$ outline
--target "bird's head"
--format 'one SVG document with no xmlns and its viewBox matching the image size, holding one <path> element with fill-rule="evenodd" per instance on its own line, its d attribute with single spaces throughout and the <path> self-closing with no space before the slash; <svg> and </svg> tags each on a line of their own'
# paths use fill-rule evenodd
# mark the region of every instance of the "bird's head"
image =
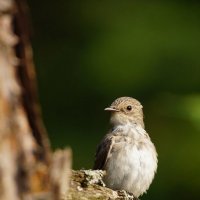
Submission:
<svg viewBox="0 0 200 200">
<path fill-rule="evenodd" d="M 110 111 L 111 113 L 111 124 L 115 126 L 120 125 L 125 125 L 128 123 L 133 123 L 140 124 L 143 128 L 144 126 L 143 119 L 143 115 L 142 106 L 140 103 L 140 102 L 133 98 L 129 97 L 119 97 L 121 98 L 117 98 L 109 107 L 105 108 L 106 111 Z"/>
</svg>

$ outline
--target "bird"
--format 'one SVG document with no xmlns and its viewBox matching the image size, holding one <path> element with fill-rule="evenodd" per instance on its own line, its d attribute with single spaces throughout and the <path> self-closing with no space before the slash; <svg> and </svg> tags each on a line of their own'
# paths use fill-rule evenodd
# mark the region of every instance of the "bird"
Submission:
<svg viewBox="0 0 200 200">
<path fill-rule="evenodd" d="M 110 121 L 111 125 L 111 128 L 108 133 L 104 137 L 98 146 L 96 152 L 94 165 L 93 170 L 105 170 L 106 174 L 103 179 L 107 187 L 114 190 L 125 191 L 133 195 L 136 199 L 148 190 L 150 185 L 154 178 L 155 174 L 157 170 L 157 164 L 158 162 L 156 149 L 150 138 L 148 134 L 145 130 L 143 118 L 143 107 L 139 101 L 131 97 L 119 97 L 108 107 L 104 109 L 111 113 Z"/>
</svg>

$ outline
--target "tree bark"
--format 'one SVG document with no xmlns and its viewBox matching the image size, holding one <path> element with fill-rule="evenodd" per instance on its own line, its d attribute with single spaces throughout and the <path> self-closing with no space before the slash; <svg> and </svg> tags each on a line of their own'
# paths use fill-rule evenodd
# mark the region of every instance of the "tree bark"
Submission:
<svg viewBox="0 0 200 200">
<path fill-rule="evenodd" d="M 65 190 L 67 187 L 67 177 L 70 175 L 63 176 L 63 170 L 70 168 L 70 150 L 59 151 L 52 156 L 48 138 L 41 118 L 41 114 L 37 96 L 35 71 L 32 59 L 32 50 L 29 42 L 30 37 L 27 18 L 28 14 L 25 0 L 0 0 L 0 199 L 5 200 L 34 199 L 56 199 L 60 198 L 60 193 L 65 191 L 61 186 L 60 177 L 66 177 Z"/>
<path fill-rule="evenodd" d="M 105 171 L 99 170 L 80 170 L 78 171 L 72 171 L 72 174 L 70 183 L 70 187 L 67 194 L 63 196 L 62 195 L 62 200 L 96 200 L 94 199 L 103 200 L 124 200 L 122 199 L 129 200 L 134 200 L 138 199 L 133 197 L 133 196 L 124 191 L 115 191 L 106 187 L 102 180 L 103 176 L 105 175 Z"/>
</svg>

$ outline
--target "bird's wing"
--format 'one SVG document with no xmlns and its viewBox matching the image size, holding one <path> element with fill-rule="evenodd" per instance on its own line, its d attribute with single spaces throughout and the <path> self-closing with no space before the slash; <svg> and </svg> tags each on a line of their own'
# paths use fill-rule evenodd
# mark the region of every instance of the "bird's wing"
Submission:
<svg viewBox="0 0 200 200">
<path fill-rule="evenodd" d="M 95 161 L 93 169 L 104 169 L 106 163 L 108 158 L 109 158 L 109 155 L 112 148 L 113 142 L 113 138 L 114 137 L 107 135 L 105 137 L 99 145 L 98 145 L 95 157 Z"/>
</svg>

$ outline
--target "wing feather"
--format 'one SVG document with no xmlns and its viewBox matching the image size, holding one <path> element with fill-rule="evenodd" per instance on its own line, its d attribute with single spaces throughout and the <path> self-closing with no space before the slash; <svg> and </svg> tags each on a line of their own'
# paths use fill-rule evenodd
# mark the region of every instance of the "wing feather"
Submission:
<svg viewBox="0 0 200 200">
<path fill-rule="evenodd" d="M 113 143 L 112 136 L 109 136 L 109 134 L 105 136 L 105 137 L 99 145 L 98 145 L 95 157 L 95 161 L 93 169 L 95 170 L 96 169 L 101 169 L 103 170 L 106 164 L 107 160 L 109 157 L 110 152 L 112 148 Z"/>
</svg>

